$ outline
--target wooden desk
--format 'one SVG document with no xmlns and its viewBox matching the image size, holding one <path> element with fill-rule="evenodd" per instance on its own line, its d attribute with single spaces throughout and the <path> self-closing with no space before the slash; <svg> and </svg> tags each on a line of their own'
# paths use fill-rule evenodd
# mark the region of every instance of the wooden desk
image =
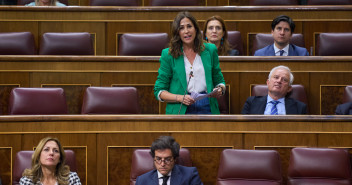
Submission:
<svg viewBox="0 0 352 185">
<path fill-rule="evenodd" d="M 9 6 L 0 6 L 0 32 L 13 32 L 28 31 L 33 33 L 38 47 L 41 35 L 46 32 L 88 32 L 92 34 L 96 51 L 96 55 L 118 55 L 118 39 L 120 34 L 127 33 L 143 33 L 164 32 L 171 35 L 171 24 L 178 12 L 186 10 L 191 12 L 199 22 L 201 28 L 208 17 L 215 15 L 219 15 L 225 20 L 228 30 L 236 30 L 241 32 L 242 40 L 244 44 L 244 51 L 247 53 L 253 35 L 257 33 L 270 33 L 271 29 L 270 26 L 273 19 L 279 15 L 285 14 L 293 18 L 296 24 L 295 32 L 304 34 L 305 46 L 310 52 L 310 48 L 315 46 L 314 41 L 316 33 L 323 32 L 352 32 L 352 5 L 345 5 L 343 6 L 234 6 L 211 6 L 189 7 L 151 7 L 147 6 L 135 7 L 95 7 L 85 6 L 79 7 L 75 6 L 67 7 L 31 7 Z"/>
<path fill-rule="evenodd" d="M 265 150 L 272 149 L 279 151 L 282 159 L 283 175 L 286 176 L 290 149 L 294 147 L 325 147 L 352 148 L 352 116 L 243 116 L 239 115 L 199 116 L 134 115 L 69 115 L 45 116 L 39 115 L 37 116 L 0 116 L 0 155 L 4 160 L 0 160 L 0 175 L 4 184 L 9 184 L 11 180 L 11 168 L 16 153 L 21 150 L 32 150 L 43 137 L 49 136 L 58 137 L 65 149 L 74 149 L 78 163 L 78 173 L 83 183 L 91 185 L 102 184 L 129 184 L 129 179 L 132 151 L 137 148 L 148 148 L 154 139 L 162 135 L 170 135 L 176 138 L 180 145 L 190 150 L 193 163 L 198 169 L 202 180 L 206 185 L 211 185 L 215 184 L 221 151 L 228 148 Z"/>
</svg>

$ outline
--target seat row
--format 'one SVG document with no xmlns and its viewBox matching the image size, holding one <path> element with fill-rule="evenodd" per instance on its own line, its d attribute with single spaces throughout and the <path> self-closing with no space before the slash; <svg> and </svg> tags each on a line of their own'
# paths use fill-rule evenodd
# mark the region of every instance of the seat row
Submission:
<svg viewBox="0 0 352 185">
<path fill-rule="evenodd" d="M 315 184 L 344 185 L 348 185 L 352 183 L 352 176 L 350 155 L 347 150 L 343 149 L 321 148 L 292 148 L 291 153 L 288 170 L 288 185 L 311 185 Z M 274 150 L 249 150 L 227 149 L 222 151 L 218 170 L 217 181 L 217 185 L 242 184 L 269 185 L 279 185 L 283 184 L 283 176 L 280 157 L 279 153 Z M 138 149 L 133 152 L 131 164 L 130 181 L 130 185 L 134 185 L 137 177 L 145 173 L 154 169 L 153 159 L 150 154 L 150 149 Z M 17 185 L 24 169 L 31 167 L 31 157 L 34 151 L 21 151 L 17 153 L 13 170 L 13 185 Z M 176 164 L 187 166 L 192 166 L 192 160 L 189 150 L 185 148 L 181 148 L 179 157 L 176 160 Z M 75 155 L 73 151 L 69 150 L 65 150 L 66 156 L 66 164 L 70 166 L 71 171 L 77 171 Z"/>
<path fill-rule="evenodd" d="M 313 5 L 347 5 L 352 4 L 352 0 L 309 0 L 305 3 L 300 0 L 279 0 L 281 1 L 273 0 L 250 0 L 248 5 L 254 5 L 252 6 L 263 5 L 298 5 L 302 4 Z M 203 1 L 199 0 L 176 0 L 178 1 L 172 0 L 150 0 L 149 2 L 149 6 L 201 6 Z M 139 6 L 139 0 L 90 0 L 90 5 L 93 6 Z M 17 3 L 19 5 L 24 5 L 34 1 L 35 0 L 18 0 Z M 59 0 L 60 2 L 64 4 L 69 5 L 68 0 Z"/>
<path fill-rule="evenodd" d="M 93 42 L 89 33 L 85 32 L 69 33 L 44 33 L 41 38 L 41 42 L 39 46 L 39 55 L 94 55 Z M 169 37 L 167 33 L 127 33 L 121 35 L 118 42 L 118 54 L 121 56 L 160 56 L 161 50 L 167 47 L 169 42 Z M 352 56 L 352 32 L 347 33 L 320 33 L 316 42 L 316 55 L 321 56 Z M 33 55 L 37 54 L 33 34 L 29 32 L 11 32 L 9 33 L 0 33 L 0 55 Z M 255 51 L 264 47 L 274 42 L 272 35 L 268 34 L 258 33 L 255 37 L 251 46 L 249 55 L 253 55 Z M 240 55 L 244 55 L 241 33 L 237 31 L 228 31 L 228 40 L 234 49 L 238 50 Z M 293 34 L 290 43 L 294 44 L 301 47 L 305 47 L 304 39 L 302 34 Z"/>
<path fill-rule="evenodd" d="M 9 100 L 9 110 L 8 115 L 36 115 L 40 114 L 44 115 L 53 114 L 68 114 L 68 112 L 64 90 L 61 88 L 14 88 L 11 92 Z M 81 114 L 140 114 L 140 108 L 137 89 L 133 87 L 88 87 L 85 91 L 81 112 Z M 292 85 L 292 90 L 288 95 L 288 97 L 298 100 L 304 103 L 308 106 L 308 99 L 304 87 L 301 85 Z M 251 96 L 266 96 L 268 91 L 267 85 L 253 85 L 251 91 Z M 226 102 L 226 96 L 220 97 L 218 100 L 221 114 L 229 114 L 228 102 Z M 343 99 L 343 103 L 352 102 L 352 86 L 346 86 Z"/>
</svg>

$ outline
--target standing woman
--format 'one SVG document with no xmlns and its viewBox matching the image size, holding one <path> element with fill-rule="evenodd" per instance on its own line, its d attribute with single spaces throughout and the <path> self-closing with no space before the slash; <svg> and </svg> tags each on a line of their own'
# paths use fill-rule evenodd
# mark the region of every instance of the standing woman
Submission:
<svg viewBox="0 0 352 185">
<path fill-rule="evenodd" d="M 223 95 L 225 91 L 225 81 L 221 72 L 216 46 L 212 44 L 204 43 L 202 37 L 200 29 L 196 20 L 189 12 L 180 12 L 173 21 L 172 28 L 172 37 L 169 44 L 169 48 L 163 49 L 160 60 L 160 67 L 158 71 L 158 76 L 154 88 L 154 94 L 158 101 L 167 101 L 166 114 L 220 114 L 216 97 Z M 193 92 L 204 94 L 212 92 L 215 88 L 216 92 L 211 97 L 195 101 L 189 94 Z"/>
<path fill-rule="evenodd" d="M 225 23 L 223 19 L 220 16 L 216 15 L 209 18 L 208 19 L 204 25 L 203 34 L 204 37 L 207 42 L 215 44 L 217 47 L 219 56 L 235 56 L 239 55 L 239 51 L 235 49 L 232 49 L 228 41 L 228 35 Z"/>
<path fill-rule="evenodd" d="M 81 185 L 80 180 L 76 172 L 70 172 L 69 166 L 65 165 L 65 153 L 58 139 L 54 138 L 46 137 L 40 141 L 34 152 L 32 156 L 32 168 L 24 170 L 23 176 L 20 180 L 20 185 Z"/>
</svg>

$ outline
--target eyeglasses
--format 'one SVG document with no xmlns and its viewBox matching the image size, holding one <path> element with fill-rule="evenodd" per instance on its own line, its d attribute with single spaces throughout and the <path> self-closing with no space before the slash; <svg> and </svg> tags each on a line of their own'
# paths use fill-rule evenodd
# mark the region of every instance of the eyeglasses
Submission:
<svg viewBox="0 0 352 185">
<path fill-rule="evenodd" d="M 174 161 L 173 157 L 168 157 L 163 159 L 159 157 L 155 157 L 154 161 L 158 164 L 160 165 L 163 161 L 166 165 L 168 165 L 172 162 Z"/>
</svg>

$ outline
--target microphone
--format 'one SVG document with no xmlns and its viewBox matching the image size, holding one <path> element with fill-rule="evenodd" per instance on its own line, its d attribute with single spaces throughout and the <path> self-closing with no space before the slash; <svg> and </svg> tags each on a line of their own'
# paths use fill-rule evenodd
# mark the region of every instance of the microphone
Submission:
<svg viewBox="0 0 352 185">
<path fill-rule="evenodd" d="M 181 102 L 178 114 L 180 114 L 180 110 L 181 110 L 184 99 L 187 92 L 187 90 L 191 77 L 193 77 L 193 71 L 191 71 L 189 75 L 189 78 L 187 84 L 186 89 L 183 96 L 182 102 Z"/>
</svg>

